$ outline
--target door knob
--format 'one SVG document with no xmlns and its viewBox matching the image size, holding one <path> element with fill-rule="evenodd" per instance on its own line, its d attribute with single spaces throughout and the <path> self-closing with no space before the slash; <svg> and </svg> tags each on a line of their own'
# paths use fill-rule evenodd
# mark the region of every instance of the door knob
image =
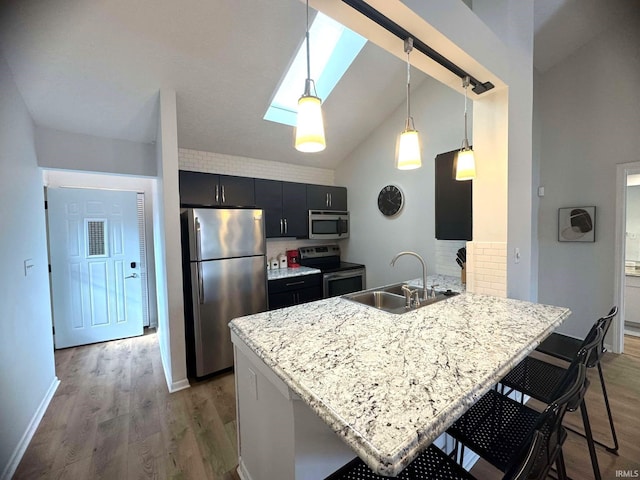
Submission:
<svg viewBox="0 0 640 480">
<path fill-rule="evenodd" d="M 137 273 L 133 273 L 130 275 L 125 277 L 125 279 L 132 278 L 138 278 L 138 274 Z"/>
</svg>

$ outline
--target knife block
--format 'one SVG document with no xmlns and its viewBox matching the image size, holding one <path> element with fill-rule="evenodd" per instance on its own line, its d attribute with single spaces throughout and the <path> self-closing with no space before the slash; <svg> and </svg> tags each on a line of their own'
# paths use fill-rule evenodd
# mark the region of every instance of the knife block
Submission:
<svg viewBox="0 0 640 480">
<path fill-rule="evenodd" d="M 466 263 L 464 263 L 462 268 L 461 269 L 461 282 L 464 286 L 466 283 Z"/>
</svg>

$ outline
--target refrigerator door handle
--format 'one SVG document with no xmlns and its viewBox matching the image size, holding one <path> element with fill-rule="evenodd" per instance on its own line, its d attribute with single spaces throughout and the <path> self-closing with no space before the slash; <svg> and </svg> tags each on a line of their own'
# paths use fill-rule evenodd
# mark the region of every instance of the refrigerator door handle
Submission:
<svg viewBox="0 0 640 480">
<path fill-rule="evenodd" d="M 204 286 L 202 268 L 202 262 L 197 262 L 197 272 L 198 282 L 199 296 L 198 294 L 200 304 L 205 304 L 204 291 Z"/>
<path fill-rule="evenodd" d="M 201 228 L 200 223 L 198 217 L 194 218 L 195 240 L 196 254 L 196 258 L 197 262 L 202 260 L 201 247 Z"/>
</svg>

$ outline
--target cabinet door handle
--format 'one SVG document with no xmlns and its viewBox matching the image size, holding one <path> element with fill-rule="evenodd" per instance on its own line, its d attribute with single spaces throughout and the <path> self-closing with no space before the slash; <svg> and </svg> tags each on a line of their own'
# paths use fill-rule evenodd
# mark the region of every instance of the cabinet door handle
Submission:
<svg viewBox="0 0 640 480">
<path fill-rule="evenodd" d="M 329 207 L 329 193 L 326 193 L 326 206 Z"/>
<path fill-rule="evenodd" d="M 301 285 L 302 285 L 306 282 L 304 281 L 298 281 L 296 282 L 287 283 L 285 284 L 288 288 L 290 286 Z"/>
<path fill-rule="evenodd" d="M 332 207 L 332 195 L 331 193 L 327 194 L 329 195 L 329 207 Z"/>
<path fill-rule="evenodd" d="M 288 232 L 288 225 L 286 217 L 284 220 L 284 233 L 287 234 Z"/>
<path fill-rule="evenodd" d="M 283 220 L 281 217 L 280 222 L 280 233 L 281 235 L 284 234 Z"/>
<path fill-rule="evenodd" d="M 219 187 L 217 184 L 215 187 L 215 202 L 218 203 L 219 203 Z"/>
<path fill-rule="evenodd" d="M 222 203 L 226 203 L 225 194 L 225 186 L 223 185 L 221 186 L 222 196 Z"/>
</svg>

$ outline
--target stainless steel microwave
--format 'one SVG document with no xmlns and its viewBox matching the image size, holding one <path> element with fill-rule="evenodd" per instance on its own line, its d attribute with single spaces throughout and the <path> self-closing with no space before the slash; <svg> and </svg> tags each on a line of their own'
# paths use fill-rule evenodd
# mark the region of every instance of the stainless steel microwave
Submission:
<svg viewBox="0 0 640 480">
<path fill-rule="evenodd" d="M 339 211 L 331 211 L 309 210 L 309 239 L 343 239 L 349 237 L 349 212 Z"/>
</svg>

